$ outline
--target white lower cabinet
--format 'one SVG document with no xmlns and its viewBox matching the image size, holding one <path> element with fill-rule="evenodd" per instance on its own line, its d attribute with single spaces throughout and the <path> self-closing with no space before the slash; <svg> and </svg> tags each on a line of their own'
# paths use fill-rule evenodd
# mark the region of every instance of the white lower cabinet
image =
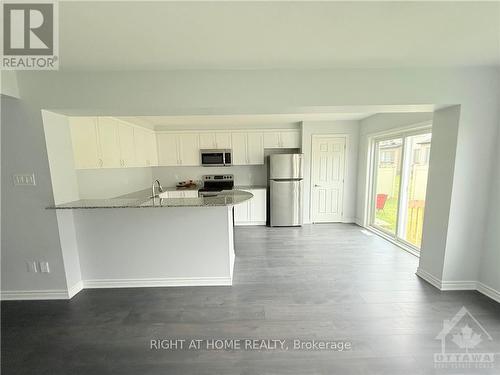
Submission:
<svg viewBox="0 0 500 375">
<path fill-rule="evenodd" d="M 242 190 L 253 194 L 254 196 L 249 200 L 240 204 L 234 206 L 234 215 L 235 225 L 266 225 L 266 210 L 267 206 L 266 199 L 266 188 L 260 188 L 258 189 L 250 189 Z"/>
<path fill-rule="evenodd" d="M 162 198 L 197 198 L 198 196 L 198 191 L 196 190 L 169 190 L 160 194 L 161 199 Z"/>
</svg>

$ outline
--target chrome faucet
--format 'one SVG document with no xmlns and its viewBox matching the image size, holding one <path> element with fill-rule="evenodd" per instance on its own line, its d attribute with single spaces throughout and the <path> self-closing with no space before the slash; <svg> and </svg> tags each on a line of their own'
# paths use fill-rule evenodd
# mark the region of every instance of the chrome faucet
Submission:
<svg viewBox="0 0 500 375">
<path fill-rule="evenodd" d="M 158 178 L 153 182 L 152 187 L 152 198 L 155 198 L 159 196 L 159 193 L 163 192 L 163 189 L 161 184 Z M 155 190 L 156 184 L 158 187 L 158 194 L 156 194 L 156 188 Z"/>
</svg>

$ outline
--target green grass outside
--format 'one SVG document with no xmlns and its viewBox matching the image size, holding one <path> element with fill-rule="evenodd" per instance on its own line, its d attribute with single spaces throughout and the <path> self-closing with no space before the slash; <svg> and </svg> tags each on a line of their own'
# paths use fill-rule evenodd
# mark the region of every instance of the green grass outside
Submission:
<svg viewBox="0 0 500 375">
<path fill-rule="evenodd" d="M 386 202 L 383 210 L 377 210 L 376 215 L 376 224 L 385 229 L 395 234 L 396 227 L 397 215 L 397 210 L 398 198 L 388 198 Z"/>
</svg>

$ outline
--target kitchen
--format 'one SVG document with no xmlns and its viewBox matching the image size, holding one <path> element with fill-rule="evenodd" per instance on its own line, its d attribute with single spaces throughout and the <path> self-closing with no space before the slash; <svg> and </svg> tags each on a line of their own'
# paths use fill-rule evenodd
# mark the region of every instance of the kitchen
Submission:
<svg viewBox="0 0 500 375">
<path fill-rule="evenodd" d="M 54 190 L 54 204 L 47 208 L 56 209 L 60 232 L 66 231 L 77 251 L 74 267 L 80 269 L 79 281 L 70 288 L 72 294 L 85 287 L 103 288 L 110 287 L 191 285 L 231 285 L 234 265 L 233 226 L 246 225 L 296 226 L 302 225 L 302 183 L 301 132 L 297 124 L 278 124 L 276 128 L 250 123 L 239 127 L 199 127 L 181 131 L 154 125 L 155 118 L 75 117 L 45 112 L 44 125 Z M 57 194 L 73 185 L 73 195 Z M 268 193 L 268 176 L 276 179 L 271 181 Z M 61 160 L 65 160 L 65 168 L 60 167 Z M 166 208 L 149 210 L 143 208 Z"/>
</svg>

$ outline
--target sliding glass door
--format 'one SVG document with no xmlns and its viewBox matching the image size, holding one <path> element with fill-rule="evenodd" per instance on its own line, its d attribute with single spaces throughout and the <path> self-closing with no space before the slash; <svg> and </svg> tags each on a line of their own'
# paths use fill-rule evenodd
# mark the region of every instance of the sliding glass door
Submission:
<svg viewBox="0 0 500 375">
<path fill-rule="evenodd" d="M 414 133 L 403 133 L 374 140 L 374 145 L 372 198 L 370 203 L 371 213 L 371 226 L 389 236 L 410 246 L 415 249 L 420 249 L 422 235 L 424 214 L 431 139 L 430 131 Z"/>
<path fill-rule="evenodd" d="M 398 213 L 401 173 L 403 142 L 403 138 L 392 138 L 376 142 L 376 164 L 374 169 L 375 175 L 375 192 L 373 206 L 373 211 L 374 215 L 372 224 L 379 229 L 392 235 L 396 235 Z"/>
</svg>

